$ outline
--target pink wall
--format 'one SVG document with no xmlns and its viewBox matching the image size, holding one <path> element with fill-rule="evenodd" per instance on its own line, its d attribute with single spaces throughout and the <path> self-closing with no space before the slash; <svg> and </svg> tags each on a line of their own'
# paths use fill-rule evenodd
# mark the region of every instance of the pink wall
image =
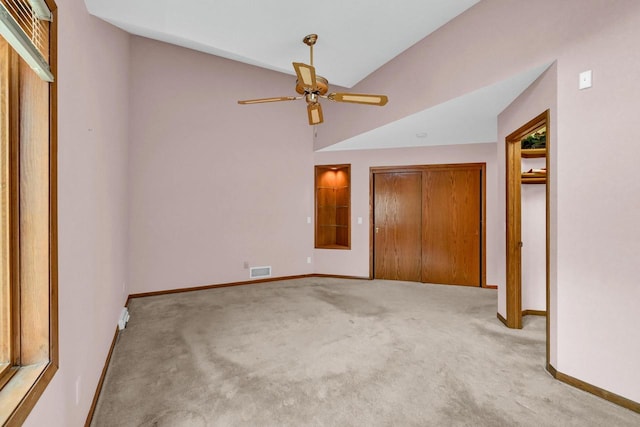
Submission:
<svg viewBox="0 0 640 427">
<path fill-rule="evenodd" d="M 369 248 L 370 206 L 369 168 L 375 166 L 415 165 L 420 164 L 476 163 L 486 163 L 487 215 L 487 283 L 495 283 L 499 276 L 500 263 L 496 254 L 499 249 L 500 230 L 500 222 L 496 220 L 499 216 L 496 211 L 498 190 L 497 186 L 496 143 L 422 147 L 415 148 L 317 152 L 314 159 L 316 164 L 351 163 L 351 202 L 352 246 L 351 251 L 319 249 L 315 249 L 314 262 L 315 272 L 342 275 L 369 276 Z M 363 224 L 357 224 L 357 217 L 362 217 Z"/>
<path fill-rule="evenodd" d="M 379 165 L 476 161 L 496 161 L 487 182 L 488 202 L 488 282 L 504 284 L 504 135 L 548 107 L 552 110 L 551 161 L 551 227 L 552 363 L 559 371 L 640 402 L 640 339 L 635 326 L 640 322 L 638 277 L 640 230 L 636 220 L 640 188 L 633 173 L 640 148 L 634 137 L 640 87 L 631 80 L 640 74 L 640 61 L 634 53 L 640 34 L 640 3 L 634 0 L 541 0 L 534 2 L 484 1 L 390 62 L 353 89 L 390 94 L 389 106 L 376 111 L 326 103 L 325 120 L 332 125 L 320 127 L 315 147 L 322 147 L 495 82 L 541 63 L 558 62 L 500 116 L 498 144 L 313 154 L 311 132 L 300 103 L 237 106 L 236 99 L 292 93 L 291 77 L 155 42 L 127 35 L 89 16 L 81 0 L 58 0 L 62 25 L 60 36 L 60 185 L 60 324 L 61 368 L 28 419 L 26 425 L 82 425 L 126 294 L 171 288 L 247 279 L 243 264 L 272 265 L 274 276 L 315 272 L 366 276 L 368 267 L 368 166 Z M 352 251 L 313 251 L 313 227 L 305 222 L 313 210 L 313 163 L 353 163 L 353 219 L 362 216 L 363 226 L 354 225 Z M 576 75 L 586 69 L 594 69 L 594 88 L 578 92 Z M 529 32 L 524 17 L 541 17 Z M 79 405 L 75 403 L 76 382 L 80 391 Z M 306 256 L 313 256 L 315 265 L 306 264 Z M 500 291 L 499 312 L 505 297 Z"/>
<path fill-rule="evenodd" d="M 640 401 L 640 371 L 636 368 L 640 355 L 640 339 L 634 327 L 640 319 L 640 311 L 632 307 L 632 301 L 639 301 L 640 289 L 637 285 L 640 227 L 636 226 L 639 191 L 633 162 L 640 149 L 634 137 L 640 87 L 633 82 L 640 69 L 636 45 L 640 35 L 640 3 L 634 0 L 582 0 L 521 2 L 495 0 L 481 2 L 382 67 L 354 88 L 354 92 L 376 92 L 389 94 L 389 104 L 382 110 L 353 109 L 343 105 L 327 104 L 325 119 L 333 125 L 320 129 L 315 144 L 316 148 L 324 147 L 546 62 L 557 61 L 546 82 L 536 84 L 500 117 L 498 148 L 498 214 L 504 224 L 504 136 L 547 108 L 551 108 L 552 141 L 550 169 L 558 173 L 550 178 L 551 206 L 550 290 L 551 298 L 551 362 L 560 371 L 636 401 Z M 586 91 L 577 90 L 578 73 L 588 69 L 594 70 L 594 87 Z M 504 311 L 504 270 L 499 271 L 499 312 Z M 497 239 L 503 243 L 497 262 L 504 263 L 504 230 Z M 606 177 L 594 177 L 596 170 L 603 171 Z"/>
<path fill-rule="evenodd" d="M 521 273 L 522 283 L 522 310 L 546 310 L 546 184 L 521 185 L 521 234 L 523 245 L 521 250 L 522 258 L 522 269 Z M 545 158 L 523 158 L 522 163 L 522 170 L 545 168 Z"/>
<path fill-rule="evenodd" d="M 498 213 L 503 231 L 506 226 L 506 215 L 505 190 L 506 186 L 505 171 L 505 141 L 506 137 L 527 122 L 546 110 L 550 109 L 550 121 L 548 128 L 549 154 L 548 158 L 550 171 L 549 180 L 551 220 L 550 225 L 551 238 L 550 243 L 550 301 L 551 307 L 550 314 L 551 318 L 550 339 L 550 359 L 553 366 L 557 365 L 557 349 L 556 345 L 557 315 L 556 281 L 555 276 L 557 261 L 556 249 L 557 241 L 556 223 L 557 213 L 557 179 L 555 173 L 557 169 L 557 108 L 556 104 L 557 96 L 557 64 L 554 64 L 498 116 L 498 132 L 497 157 L 499 165 L 498 180 L 498 185 L 500 192 L 498 199 Z M 498 312 L 506 318 L 506 292 L 505 285 L 506 267 L 505 236 L 503 232 L 500 242 L 499 255 L 501 266 L 498 284 Z M 526 214 L 523 214 L 523 223 L 527 223 Z M 523 305 L 523 309 L 534 309 Z M 546 296 L 546 282 L 545 284 L 545 298 Z"/>
<path fill-rule="evenodd" d="M 640 402 L 640 336 L 638 332 L 640 291 L 640 226 L 637 218 L 640 205 L 640 186 L 636 172 L 640 149 L 636 133 L 640 108 L 640 86 L 636 80 L 640 72 L 640 57 L 637 53 L 637 45 L 640 38 L 640 1 L 606 2 L 608 8 L 618 4 L 627 14 L 606 20 L 610 25 L 567 47 L 558 61 L 557 188 L 557 241 L 558 369 L 568 374 Z M 593 88 L 581 91 L 577 89 L 578 73 L 588 69 L 593 70 Z"/>
<path fill-rule="evenodd" d="M 353 88 L 352 92 L 383 93 L 389 95 L 389 103 L 382 109 L 370 109 L 330 103 L 324 108 L 325 118 L 333 126 L 322 128 L 315 143 L 316 148 L 324 147 L 457 97 L 471 91 L 497 82 L 533 67 L 552 62 L 557 57 L 559 49 L 598 31 L 637 9 L 636 0 L 567 0 L 560 2 L 553 0 L 521 1 L 492 0 L 480 2 L 380 68 Z"/>
<path fill-rule="evenodd" d="M 243 267 L 246 260 L 251 266 L 272 266 L 273 277 L 311 273 L 313 266 L 306 263 L 313 250 L 313 230 L 306 217 L 313 216 L 313 170 L 312 129 L 307 123 L 306 111 L 304 102 L 276 103 L 261 105 L 237 105 L 236 100 L 290 94 L 294 92 L 294 79 L 290 76 L 139 37 L 132 37 L 131 141 L 130 150 L 130 268 L 129 281 L 132 293 L 247 280 L 250 272 Z"/>
<path fill-rule="evenodd" d="M 129 35 L 89 15 L 82 0 L 57 0 L 60 26 L 58 47 L 59 57 L 59 150 L 58 187 L 59 203 L 59 317 L 60 368 L 27 420 L 25 426 L 83 426 L 115 330 L 118 316 L 129 292 L 124 287 L 127 268 L 127 232 L 128 168 L 127 162 L 129 95 Z M 79 387 L 79 401 L 76 405 L 76 381 Z"/>
</svg>

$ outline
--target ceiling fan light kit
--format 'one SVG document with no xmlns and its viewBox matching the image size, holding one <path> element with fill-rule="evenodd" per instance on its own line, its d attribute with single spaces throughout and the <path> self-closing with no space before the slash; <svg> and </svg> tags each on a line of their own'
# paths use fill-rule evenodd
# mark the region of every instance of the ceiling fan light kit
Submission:
<svg viewBox="0 0 640 427">
<path fill-rule="evenodd" d="M 321 105 L 318 98 L 322 98 L 337 102 L 353 103 L 380 106 L 384 106 L 388 101 L 387 96 L 381 95 L 346 93 L 331 93 L 327 94 L 329 86 L 327 79 L 316 74 L 313 64 L 313 47 L 319 37 L 315 34 L 310 34 L 303 38 L 303 43 L 309 46 L 310 50 L 310 65 L 293 61 L 293 66 L 297 76 L 295 91 L 302 96 L 295 96 L 264 98 L 238 101 L 242 105 L 296 100 L 303 99 L 307 102 L 307 109 L 309 124 L 314 125 L 319 124 L 323 122 L 323 115 Z"/>
</svg>

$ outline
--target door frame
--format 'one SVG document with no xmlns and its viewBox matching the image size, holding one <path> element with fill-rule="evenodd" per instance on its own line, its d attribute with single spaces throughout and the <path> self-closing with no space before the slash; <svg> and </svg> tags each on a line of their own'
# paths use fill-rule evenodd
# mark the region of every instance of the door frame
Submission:
<svg viewBox="0 0 640 427">
<path fill-rule="evenodd" d="M 525 136 L 545 124 L 547 130 L 546 145 L 546 166 L 547 172 L 546 183 L 546 272 L 546 356 L 548 365 L 550 354 L 549 342 L 550 326 L 550 267 L 550 179 L 552 171 L 550 167 L 550 111 L 547 109 L 510 134 L 505 139 L 506 162 L 505 166 L 506 178 L 506 313 L 505 325 L 510 328 L 521 329 L 522 325 L 521 251 L 521 167 L 520 142 Z"/>
<path fill-rule="evenodd" d="M 457 163 L 455 164 L 433 164 L 417 165 L 395 166 L 384 166 L 370 167 L 369 190 L 370 197 L 369 200 L 369 279 L 374 279 L 374 234 L 375 230 L 374 219 L 374 203 L 375 197 L 374 176 L 378 173 L 395 173 L 422 172 L 428 170 L 471 169 L 476 169 L 480 171 L 481 177 L 481 210 L 480 226 L 481 230 L 480 241 L 480 288 L 487 288 L 486 279 L 486 163 Z"/>
</svg>

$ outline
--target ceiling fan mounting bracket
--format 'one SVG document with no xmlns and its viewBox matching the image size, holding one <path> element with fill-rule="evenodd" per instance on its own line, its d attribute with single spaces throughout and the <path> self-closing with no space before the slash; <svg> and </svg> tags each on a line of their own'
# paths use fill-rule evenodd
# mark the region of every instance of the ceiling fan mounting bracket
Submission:
<svg viewBox="0 0 640 427">
<path fill-rule="evenodd" d="M 317 34 L 310 34 L 306 36 L 305 36 L 303 40 L 303 43 L 309 46 L 311 46 L 315 45 L 316 42 L 318 37 Z"/>
</svg>

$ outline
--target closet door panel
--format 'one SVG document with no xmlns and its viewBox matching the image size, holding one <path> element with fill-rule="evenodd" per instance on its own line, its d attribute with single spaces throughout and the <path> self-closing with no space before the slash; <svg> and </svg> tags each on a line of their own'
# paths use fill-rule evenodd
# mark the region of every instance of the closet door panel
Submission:
<svg viewBox="0 0 640 427">
<path fill-rule="evenodd" d="M 423 175 L 422 261 L 422 282 L 475 286 L 480 286 L 481 274 L 481 170 L 474 168 L 427 169 Z"/>
<path fill-rule="evenodd" d="M 421 281 L 421 221 L 422 199 L 421 191 L 422 175 L 419 171 L 405 173 L 378 173 L 374 175 L 374 277 L 380 279 L 415 281 Z"/>
</svg>

